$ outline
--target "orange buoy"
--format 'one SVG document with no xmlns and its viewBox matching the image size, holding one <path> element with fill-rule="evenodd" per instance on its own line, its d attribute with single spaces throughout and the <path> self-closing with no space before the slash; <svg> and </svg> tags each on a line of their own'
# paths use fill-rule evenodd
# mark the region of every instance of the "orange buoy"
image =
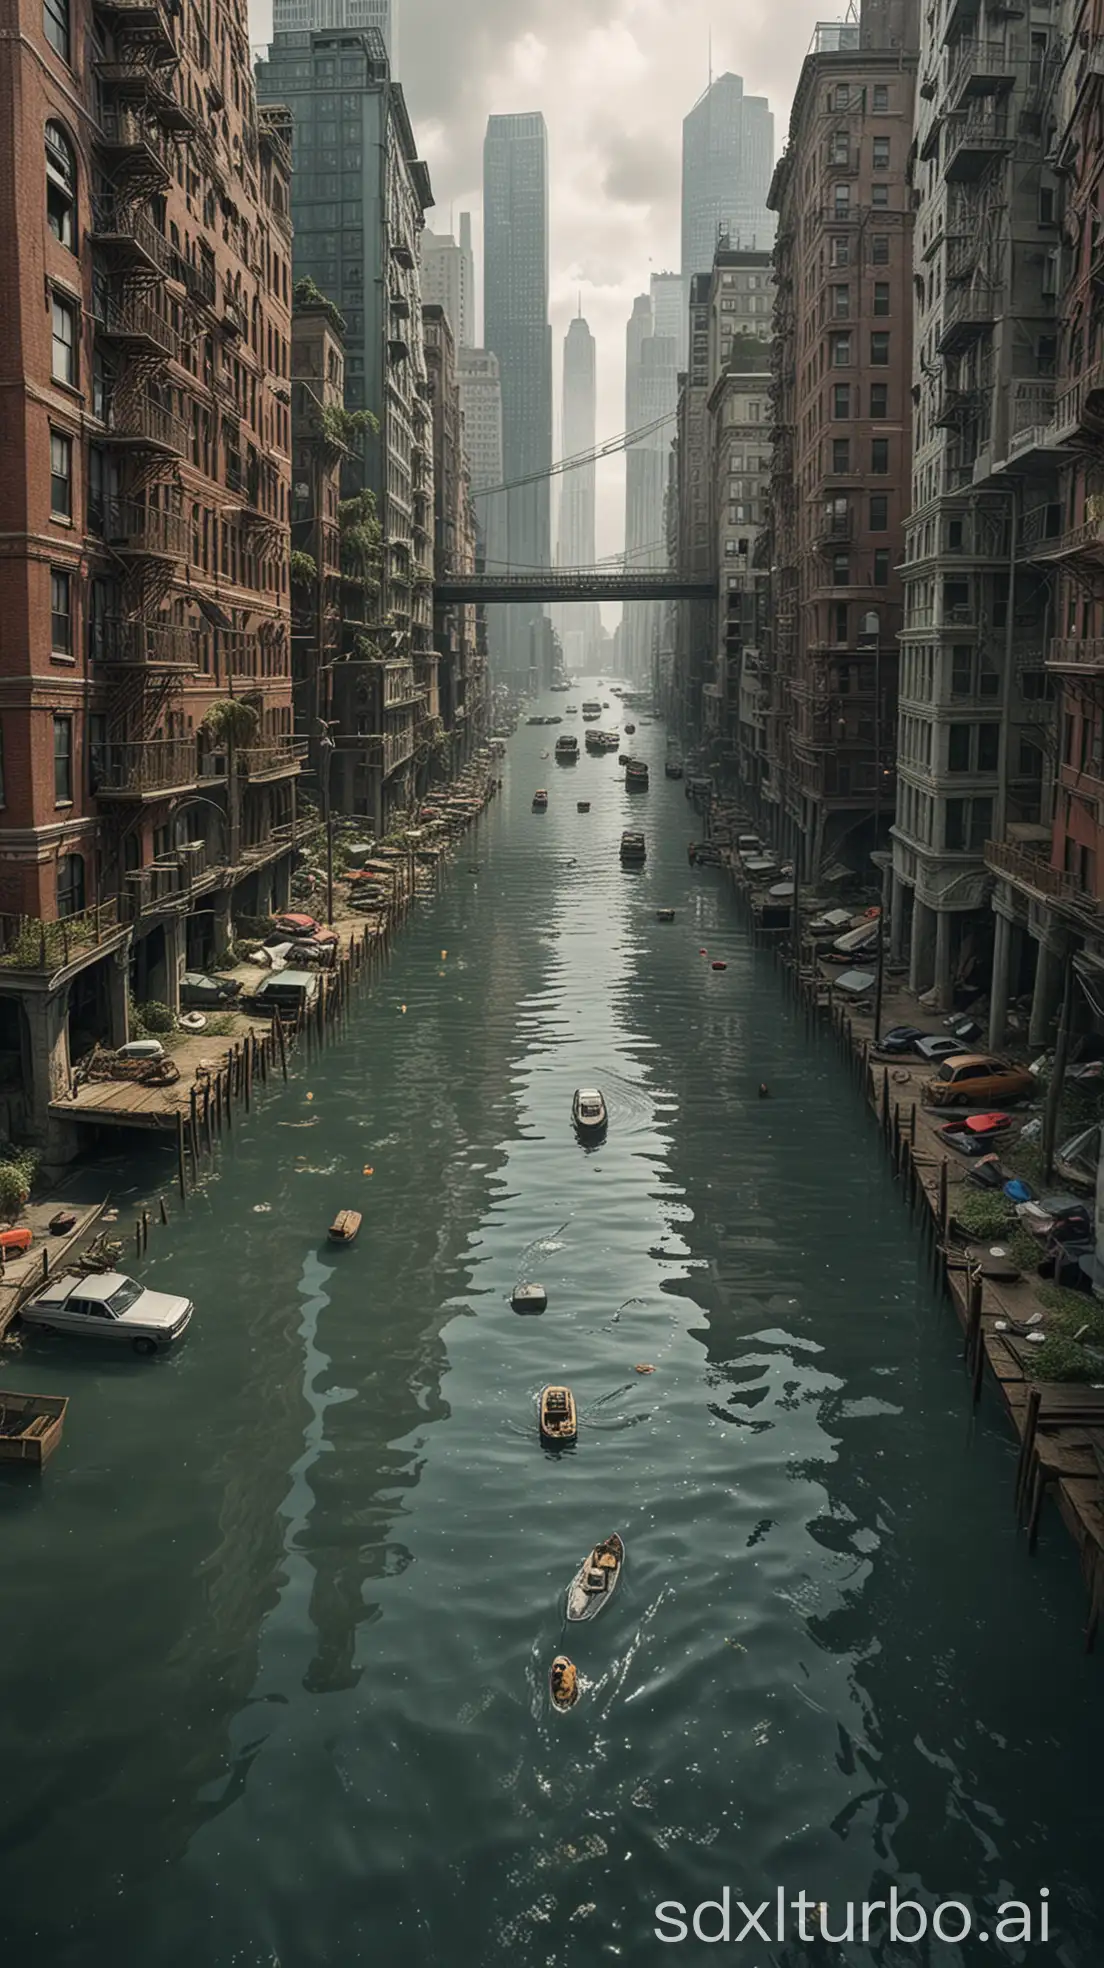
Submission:
<svg viewBox="0 0 1104 1968">
<path fill-rule="evenodd" d="M 726 962 L 719 960 L 714 960 L 711 965 L 711 968 L 715 971 L 724 971 L 727 967 Z"/>
<path fill-rule="evenodd" d="M 373 1175 L 374 1171 L 373 1166 L 365 1165 L 362 1172 L 364 1176 L 369 1177 Z"/>
</svg>

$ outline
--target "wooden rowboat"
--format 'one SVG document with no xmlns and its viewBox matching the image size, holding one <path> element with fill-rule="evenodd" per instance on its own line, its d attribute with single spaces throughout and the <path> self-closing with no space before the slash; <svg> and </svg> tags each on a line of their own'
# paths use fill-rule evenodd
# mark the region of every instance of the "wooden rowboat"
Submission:
<svg viewBox="0 0 1104 1968">
<path fill-rule="evenodd" d="M 623 1570 L 625 1551 L 623 1541 L 617 1534 L 613 1534 L 589 1554 L 567 1590 L 566 1616 L 569 1621 L 587 1620 L 596 1616 L 608 1602 L 616 1588 Z"/>
<path fill-rule="evenodd" d="M 36 1395 L 0 1389 L 0 1463 L 20 1463 L 41 1468 L 60 1443 L 69 1398 Z"/>
<path fill-rule="evenodd" d="M 576 1406 L 572 1392 L 569 1387 L 550 1385 L 541 1390 L 538 1406 L 540 1435 L 546 1444 L 557 1447 L 573 1443 L 577 1440 L 577 1417 Z"/>
<path fill-rule="evenodd" d="M 343 1210 L 338 1213 L 328 1231 L 330 1241 L 339 1244 L 351 1244 L 359 1233 L 362 1222 L 361 1214 L 352 1210 Z"/>
</svg>

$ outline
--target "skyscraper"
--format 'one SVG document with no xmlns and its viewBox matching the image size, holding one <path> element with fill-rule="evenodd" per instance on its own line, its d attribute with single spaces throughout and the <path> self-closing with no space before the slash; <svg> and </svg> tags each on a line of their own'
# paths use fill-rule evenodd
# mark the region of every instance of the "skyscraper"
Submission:
<svg viewBox="0 0 1104 1968">
<path fill-rule="evenodd" d="M 627 432 L 647 432 L 626 448 L 625 564 L 631 570 L 664 565 L 667 557 L 664 515 L 668 455 L 674 433 L 674 414 L 677 400 L 678 344 L 674 335 L 658 333 L 652 293 L 637 296 L 626 334 L 626 384 L 625 425 Z M 625 610 L 621 649 L 626 674 L 642 681 L 650 677 L 654 637 L 659 618 L 656 603 L 629 603 Z M 672 311 L 667 305 L 664 322 L 669 324 Z M 669 295 L 661 288 L 661 300 L 669 302 Z"/>
<path fill-rule="evenodd" d="M 650 286 L 655 335 L 675 340 L 677 368 L 682 371 L 687 366 L 689 312 L 686 285 L 681 275 L 670 271 L 651 275 Z"/>
<path fill-rule="evenodd" d="M 774 241 L 775 220 L 766 203 L 774 162 L 774 120 L 766 98 L 745 96 L 743 78 L 728 72 L 713 81 L 684 120 L 682 183 L 682 272 L 686 282 L 695 273 L 711 270 L 720 233 L 726 233 L 732 248 L 768 250 Z"/>
<path fill-rule="evenodd" d="M 594 451 L 596 439 L 596 345 L 588 325 L 581 315 L 571 321 L 563 348 L 563 457 L 568 458 Z M 594 564 L 596 551 L 595 505 L 596 471 L 593 461 L 562 475 L 556 564 L 563 567 L 582 567 Z M 601 614 L 597 603 L 565 603 L 556 613 L 566 669 L 587 672 L 600 662 Z"/>
<path fill-rule="evenodd" d="M 457 372 L 464 426 L 462 443 L 469 463 L 477 527 L 477 551 L 488 574 L 503 572 L 507 558 L 506 519 L 506 494 L 487 489 L 501 486 L 504 479 L 501 381 L 497 356 L 483 349 L 461 348 L 457 354 Z M 502 681 L 507 669 L 507 610 L 495 605 L 487 613 L 487 642 L 493 680 Z"/>
<path fill-rule="evenodd" d="M 398 0 L 273 0 L 273 34 L 303 30 L 322 31 L 375 28 L 381 32 L 393 69 L 396 55 L 394 11 Z"/>
<path fill-rule="evenodd" d="M 550 563 L 550 489 L 547 475 L 552 459 L 551 332 L 549 320 L 549 259 L 547 129 L 541 113 L 490 116 L 484 146 L 484 345 L 499 357 L 502 390 L 505 481 L 515 487 L 506 496 L 507 558 L 514 567 L 547 567 Z M 537 603 L 511 609 L 510 635 L 517 670 L 528 672 L 532 626 L 544 613 Z"/>
<path fill-rule="evenodd" d="M 431 305 L 440 305 L 447 315 L 457 348 L 474 346 L 474 261 L 471 243 L 470 215 L 464 212 L 461 216 L 461 243 L 457 244 L 452 234 L 438 235 L 427 229 L 422 236 L 420 247 L 423 301 Z"/>
</svg>

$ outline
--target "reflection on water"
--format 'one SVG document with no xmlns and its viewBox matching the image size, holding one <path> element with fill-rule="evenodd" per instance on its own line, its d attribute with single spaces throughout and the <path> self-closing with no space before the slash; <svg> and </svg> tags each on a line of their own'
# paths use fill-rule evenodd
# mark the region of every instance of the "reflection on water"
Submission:
<svg viewBox="0 0 1104 1968">
<path fill-rule="evenodd" d="M 1080 1655 L 1077 1565 L 1056 1531 L 1029 1565 L 1011 1523 L 1011 1439 L 989 1406 L 971 1423 L 952 1323 L 928 1291 L 887 1173 L 832 1051 L 809 1044 L 765 958 L 750 950 L 716 872 L 688 869 L 689 808 L 663 772 L 661 726 L 635 740 L 654 765 L 649 795 L 629 800 L 614 758 L 584 756 L 534 816 L 540 732 L 518 732 L 504 795 L 344 1036 L 238 1128 L 205 1197 L 150 1246 L 149 1276 L 192 1292 L 199 1308 L 187 1346 L 171 1361 L 100 1363 L 37 1339 L 4 1369 L 11 1383 L 74 1395 L 64 1449 L 38 1490 L 0 1486 L 6 1567 L 0 1935 L 50 1965 L 432 1962 L 588 1963 L 651 1951 L 654 1904 L 807 1889 L 815 1898 L 882 1897 L 888 1884 L 989 1907 L 1049 1884 L 1068 1968 L 1094 1961 L 1099 1669 Z M 564 1592 L 583 1555 L 612 1529 L 626 1538 L 625 1577 L 597 1621 L 565 1629 Z M 541 1448 L 534 1403 L 549 1380 L 573 1386 L 581 1427 L 570 1451 Z M 610 1130 L 587 1151 L 570 1126 L 575 1086 L 603 1087 Z M 550 1709 L 547 1667 L 565 1643 L 580 1667 L 581 1702 L 566 1715 Z M 324 1227 L 343 1206 L 365 1212 L 359 1244 L 336 1257 Z M 617 846 L 630 814 L 649 841 L 645 867 L 622 871 Z M 509 1299 L 524 1278 L 546 1287 L 544 1316 L 519 1319 Z M 937 1951 L 947 1968 L 995 1957 L 978 1943 Z M 784 1968 L 820 1957 L 790 1941 L 769 1953 Z M 856 1943 L 849 1964 L 905 1959 Z"/>
</svg>

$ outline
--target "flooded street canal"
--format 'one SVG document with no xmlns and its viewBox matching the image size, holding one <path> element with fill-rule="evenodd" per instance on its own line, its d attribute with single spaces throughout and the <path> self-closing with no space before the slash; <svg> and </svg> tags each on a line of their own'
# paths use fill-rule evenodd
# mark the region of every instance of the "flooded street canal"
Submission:
<svg viewBox="0 0 1104 1968">
<path fill-rule="evenodd" d="M 655 1903 L 807 1892 L 834 1905 L 901 1892 L 965 1901 L 985 1929 L 997 1902 L 1050 1892 L 1053 1946 L 1039 1954 L 983 1944 L 832 1950 L 791 1940 L 732 1952 L 753 1963 L 1099 1961 L 1100 1667 L 1079 1651 L 1083 1598 L 1074 1553 L 1052 1517 L 1030 1562 L 1012 1515 L 1013 1439 L 988 1396 L 972 1423 L 957 1327 L 933 1294 L 875 1136 L 833 1050 L 808 1036 L 768 956 L 752 950 L 719 873 L 687 867 L 696 818 L 664 766 L 660 724 L 632 741 L 653 767 L 647 795 L 627 794 L 614 755 L 556 767 L 553 730 L 522 728 L 510 744 L 504 789 L 337 1042 L 238 1125 L 203 1193 L 152 1240 L 143 1276 L 195 1298 L 196 1320 L 176 1358 L 104 1360 L 38 1337 L 4 1363 L 7 1384 L 72 1395 L 65 1445 L 41 1484 L 0 1488 L 4 1574 L 0 1939 L 37 1967 L 313 1968 L 313 1964 L 589 1964 L 660 1959 Z M 570 1630 L 584 1697 L 568 1716 L 549 1713 L 547 1667 L 564 1642 L 563 1591 L 590 1545 L 614 1529 L 627 1540 L 625 1579 L 599 1622 Z M 569 1381 L 581 1406 L 579 1445 L 556 1458 L 537 1444 L 533 1400 L 546 1380 Z M 574 1087 L 605 1090 L 609 1138 L 584 1150 L 569 1124 Z M 365 1211 L 359 1243 L 333 1251 L 324 1229 L 342 1206 Z M 519 1318 L 508 1301 L 523 1277 L 547 1287 L 544 1316 Z M 617 843 L 631 824 L 647 831 L 647 865 L 623 871 Z"/>
</svg>

